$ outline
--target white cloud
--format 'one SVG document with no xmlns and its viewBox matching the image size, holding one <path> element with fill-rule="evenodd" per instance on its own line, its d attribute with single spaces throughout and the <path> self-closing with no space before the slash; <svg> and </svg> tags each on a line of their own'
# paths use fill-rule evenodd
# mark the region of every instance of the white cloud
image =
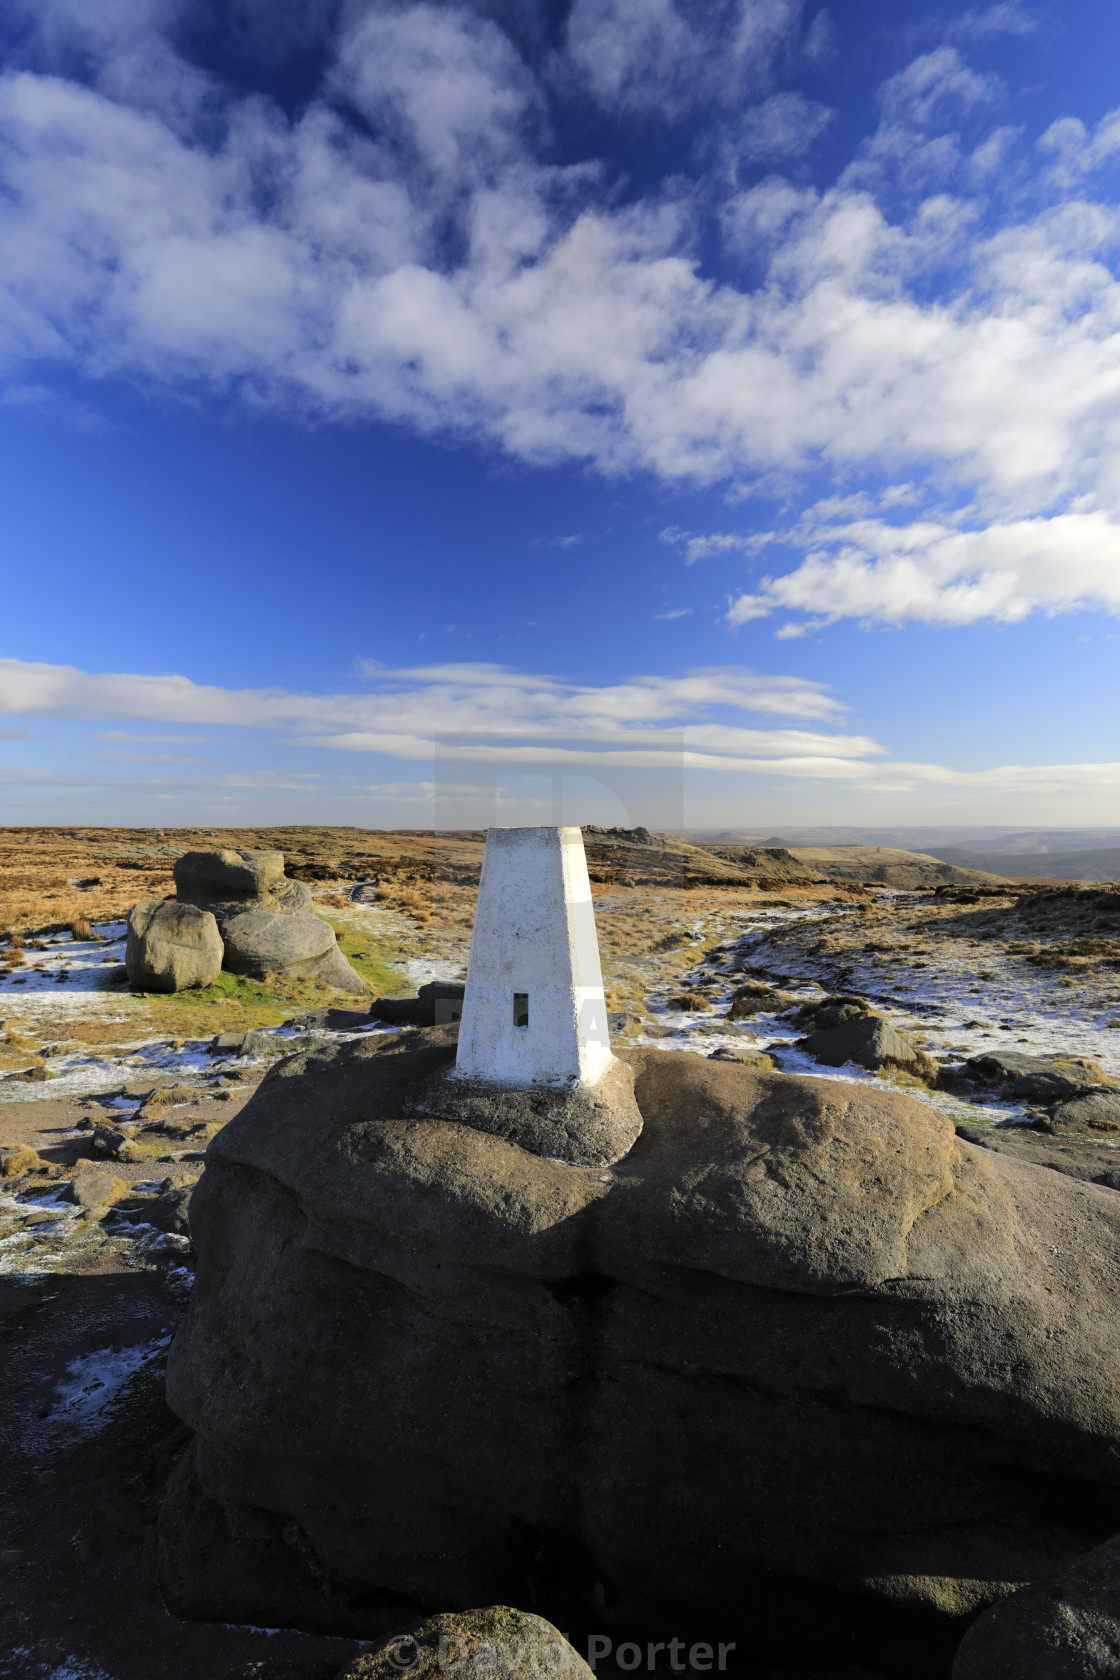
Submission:
<svg viewBox="0 0 1120 1680">
<path fill-rule="evenodd" d="M 111 730 L 97 733 L 92 737 L 96 740 L 112 744 L 147 744 L 182 745 L 203 743 L 208 737 L 199 735 L 139 733 L 117 730 Z"/>
<path fill-rule="evenodd" d="M 675 527 L 669 527 L 660 532 L 660 540 L 672 544 L 684 545 L 686 561 L 689 566 L 699 560 L 721 553 L 738 552 L 747 555 L 754 555 L 775 539 L 773 533 L 714 533 L 706 535 L 694 535 Z"/>
<path fill-rule="evenodd" d="M 1000 2 L 980 9 L 974 9 L 942 22 L 941 26 L 957 39 L 983 41 L 999 35 L 1027 36 L 1036 32 L 1041 27 L 1037 15 L 1010 0 Z"/>
<path fill-rule="evenodd" d="M 499 667 L 458 665 L 375 672 L 368 694 L 299 695 L 277 690 L 235 690 L 192 684 L 187 678 L 98 673 L 0 660 L 0 714 L 130 718 L 259 729 L 321 756 L 313 769 L 263 768 L 200 769 L 204 761 L 174 754 L 108 753 L 101 756 L 131 773 L 116 777 L 65 767 L 0 770 L 11 808 L 23 814 L 48 809 L 60 820 L 89 820 L 90 800 L 103 799 L 107 821 L 150 810 L 145 800 L 178 801 L 193 822 L 236 811 L 247 820 L 289 820 L 296 809 L 321 822 L 325 811 L 349 821 L 366 821 L 372 804 L 400 823 L 418 806 L 453 827 L 482 823 L 494 799 L 529 822 L 551 806 L 551 794 L 534 792 L 533 779 L 567 772 L 586 780 L 634 770 L 708 776 L 715 773 L 743 786 L 759 780 L 781 792 L 798 786 L 859 801 L 927 794 L 942 804 L 949 795 L 970 806 L 1038 813 L 1052 800 L 1102 821 L 1120 788 L 1120 764 L 1006 765 L 963 771 L 950 766 L 896 760 L 873 738 L 809 727 L 757 728 L 724 719 L 745 711 L 782 712 L 828 724 L 840 708 L 819 686 L 796 679 L 762 679 L 732 668 L 595 688 Z M 442 774 L 415 782 L 368 782 L 340 767 L 360 764 L 365 754 L 438 765 Z M 460 780 L 455 770 L 488 765 L 494 783 Z M 140 773 L 156 764 L 169 767 L 161 777 Z"/>
<path fill-rule="evenodd" d="M 660 743 L 665 731 L 704 720 L 717 708 L 828 724 L 840 715 L 843 707 L 821 684 L 797 677 L 761 676 L 739 667 L 704 668 L 676 677 L 647 676 L 597 687 L 480 663 L 435 665 L 401 670 L 367 669 L 368 692 L 309 696 L 280 690 L 237 690 L 197 684 L 180 675 L 92 674 L 70 667 L 0 658 L 0 716 L 52 716 L 264 728 L 319 744 L 384 752 L 399 757 L 429 757 L 438 736 L 478 737 L 475 757 L 487 758 L 486 738 L 582 737 L 593 740 L 622 733 L 639 748 L 643 731 L 654 731 Z M 798 731 L 740 732 L 753 750 L 765 750 L 766 739 L 795 744 Z M 825 737 L 811 736 L 814 752 Z"/>
<path fill-rule="evenodd" d="M 1074 115 L 1053 124 L 1033 151 L 1000 119 L 1007 92 L 944 42 L 914 60 L 881 89 L 879 125 L 834 185 L 822 191 L 776 177 L 739 187 L 744 158 L 803 150 L 826 113 L 777 81 L 826 29 L 792 0 L 730 0 L 706 10 L 668 0 L 575 0 L 560 53 L 526 45 L 479 6 L 376 0 L 346 8 L 242 6 L 233 34 L 261 50 L 272 17 L 278 58 L 315 40 L 329 68 L 294 118 L 262 96 L 239 94 L 189 64 L 173 43 L 197 12 L 197 0 L 41 0 L 25 65 L 0 77 L 0 360 L 11 373 L 11 402 L 44 401 L 44 369 L 236 390 L 246 402 L 335 417 L 369 416 L 485 439 L 524 461 L 586 461 L 600 470 L 793 490 L 800 474 L 827 473 L 843 496 L 892 480 L 914 511 L 909 527 L 825 532 L 787 578 L 768 577 L 733 607 L 736 623 L 783 605 L 804 611 L 810 579 L 826 589 L 819 612 L 949 623 L 1085 603 L 1113 610 L 1111 530 L 1120 519 L 1120 286 L 1112 267 L 1120 214 L 1092 181 L 1120 153 L 1120 112 L 1089 129 Z M 552 116 L 591 95 L 617 124 L 702 109 L 710 161 L 739 149 L 731 171 L 623 191 L 604 159 L 558 166 Z M 997 4 L 944 27 L 959 40 L 1028 29 L 1029 14 Z M 760 547 L 773 533 L 685 535 L 688 557 Z M 706 277 L 696 255 L 709 231 L 722 234 L 720 281 Z"/>
<path fill-rule="evenodd" d="M 876 518 L 820 528 L 800 537 L 819 544 L 795 570 L 781 577 L 764 577 L 753 592 L 741 594 L 730 604 L 727 621 L 736 626 L 784 609 L 809 613 L 822 620 L 850 617 L 894 624 L 915 621 L 938 625 L 960 625 L 986 619 L 1015 623 L 1036 612 L 1051 613 L 1090 609 L 1120 615 L 1120 522 L 1098 510 L 996 524 L 975 531 L 931 521 L 897 527 Z"/>
<path fill-rule="evenodd" d="M 798 156 L 806 152 L 828 124 L 833 113 L 826 107 L 795 92 L 781 92 L 773 95 L 745 112 L 731 140 L 735 152 L 741 161 L 769 161 Z"/>
<path fill-rule="evenodd" d="M 799 28 L 802 0 L 746 0 L 703 8 L 677 6 L 673 0 L 575 0 L 567 21 L 567 58 L 555 70 L 562 80 L 576 76 L 595 100 L 613 113 L 632 111 L 656 115 L 661 121 L 702 100 L 718 105 L 767 88 L 779 54 L 792 48 Z"/>
</svg>

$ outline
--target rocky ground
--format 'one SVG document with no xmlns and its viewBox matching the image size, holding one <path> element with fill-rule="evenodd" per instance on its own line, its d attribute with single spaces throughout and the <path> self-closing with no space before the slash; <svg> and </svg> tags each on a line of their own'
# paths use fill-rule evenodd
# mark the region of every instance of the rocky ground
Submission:
<svg viewBox="0 0 1120 1680">
<path fill-rule="evenodd" d="M 272 830 L 165 834 L 41 831 L 0 837 L 0 1319 L 9 1376 L 0 1395 L 0 1428 L 7 1458 L 0 1675 L 68 1680 L 138 1680 L 153 1673 L 214 1680 L 253 1655 L 348 1654 L 353 1645 L 294 1635 L 171 1623 L 148 1582 L 143 1541 L 179 1429 L 160 1399 L 160 1366 L 192 1279 L 185 1206 L 208 1140 L 241 1108 L 274 1058 L 318 1042 L 362 1038 L 388 1029 L 322 989 L 239 980 L 176 997 L 132 994 L 122 982 L 124 915 L 133 900 L 171 892 L 170 863 L 189 846 L 251 845 L 284 849 L 290 874 L 307 881 L 351 962 L 382 995 L 464 975 L 481 837 Z M 1120 1190 L 1120 1120 L 1109 1119 L 1112 1081 L 1120 1079 L 1120 889 L 1025 890 L 964 875 L 908 890 L 782 862 L 596 834 L 588 847 L 613 1036 L 629 1045 L 654 1044 L 907 1091 L 950 1116 L 964 1137 L 1028 1161 Z M 822 1061 L 806 1040 L 846 1012 L 849 1022 L 881 1022 L 901 1034 L 908 1056 L 869 1066 Z M 1062 1123 L 1062 1107 L 1088 1090 L 1106 1101 L 1093 1124 Z M 1059 1069 L 1049 1086 L 1007 1059 L 1019 1056 Z"/>
</svg>

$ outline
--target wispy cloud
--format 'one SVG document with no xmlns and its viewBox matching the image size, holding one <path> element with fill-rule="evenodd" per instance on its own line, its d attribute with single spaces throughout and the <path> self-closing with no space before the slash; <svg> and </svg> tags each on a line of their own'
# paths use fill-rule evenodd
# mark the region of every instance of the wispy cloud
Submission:
<svg viewBox="0 0 1120 1680">
<path fill-rule="evenodd" d="M 81 718 L 110 717 L 255 728 L 324 753 L 323 768 L 197 771 L 191 760 L 175 755 L 104 755 L 115 763 L 182 765 L 175 777 L 132 777 L 118 782 L 77 770 L 6 770 L 0 784 L 28 789 L 111 789 L 227 797 L 288 793 L 321 800 L 377 798 L 427 799 L 427 789 L 459 787 L 469 805 L 477 786 L 450 776 L 405 783 L 372 783 L 339 770 L 340 765 L 363 754 L 450 766 L 488 764 L 495 775 L 533 776 L 569 769 L 587 773 L 632 769 L 717 772 L 881 793 L 955 789 L 974 797 L 999 796 L 1102 798 L 1120 785 L 1120 764 L 1009 765 L 966 771 L 938 764 L 897 760 L 873 737 L 836 730 L 842 707 L 821 685 L 793 677 L 764 677 L 731 666 L 594 687 L 487 664 L 451 664 L 375 672 L 369 693 L 314 695 L 196 685 L 185 677 L 105 674 L 0 660 L 0 712 Z M 799 718 L 793 726 L 762 727 L 736 720 L 749 712 Z"/>
<path fill-rule="evenodd" d="M 208 737 L 195 734 L 182 734 L 138 733 L 119 730 L 110 730 L 93 734 L 93 739 L 112 744 L 122 744 L 193 745 L 203 743 Z"/>
<path fill-rule="evenodd" d="M 827 724 L 841 717 L 843 705 L 824 685 L 798 676 L 766 676 L 735 666 L 702 668 L 674 676 L 637 676 L 625 682 L 593 686 L 487 663 L 445 663 L 395 670 L 369 665 L 365 692 L 310 695 L 275 689 L 232 689 L 193 683 L 187 676 L 86 673 L 77 668 L 0 659 L 0 715 L 31 715 L 89 719 L 128 719 L 269 729 L 316 744 L 416 758 L 432 754 L 434 741 L 450 733 L 478 738 L 477 757 L 486 757 L 486 737 L 596 737 L 703 724 L 716 712 L 761 714 Z M 739 731 L 759 751 L 765 739 L 793 741 L 797 730 Z"/>
<path fill-rule="evenodd" d="M 204 756 L 181 753 L 169 753 L 112 751 L 100 753 L 81 755 L 89 759 L 107 763 L 162 764 L 198 764 L 213 763 L 213 759 Z"/>
<path fill-rule="evenodd" d="M 1010 0 L 1002 1 L 985 7 L 972 9 L 953 17 L 935 17 L 928 22 L 930 27 L 959 41 L 985 41 L 1001 35 L 1026 36 L 1036 33 L 1042 25 L 1037 13 Z"/>
</svg>

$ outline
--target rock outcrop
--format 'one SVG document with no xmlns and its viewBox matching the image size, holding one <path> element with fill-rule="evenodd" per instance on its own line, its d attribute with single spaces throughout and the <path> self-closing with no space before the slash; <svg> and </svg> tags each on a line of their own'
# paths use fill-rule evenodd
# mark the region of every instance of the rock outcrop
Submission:
<svg viewBox="0 0 1120 1680">
<path fill-rule="evenodd" d="M 224 935 L 226 921 L 253 909 L 294 913 L 310 911 L 312 901 L 311 890 L 305 883 L 287 878 L 284 873 L 284 856 L 280 851 L 219 849 L 184 853 L 172 866 L 178 902 L 198 905 L 214 914 Z"/>
<path fill-rule="evenodd" d="M 957 1125 L 957 1134 L 975 1145 L 1007 1155 L 1013 1159 L 1046 1167 L 1095 1184 L 1105 1185 L 1114 1190 L 1120 1189 L 1120 1158 L 1114 1148 L 1093 1133 L 1053 1134 L 1017 1124 L 1009 1127 Z"/>
<path fill-rule="evenodd" d="M 417 1095 L 452 1064 L 455 1029 L 437 1028 L 304 1052 L 273 1067 L 254 1097 L 211 1143 L 189 1214 L 199 1270 L 187 1317 L 169 1353 L 168 1399 L 196 1434 L 169 1487 L 158 1527 L 162 1589 L 175 1614 L 376 1634 L 447 1606 L 514 1601 L 564 1626 L 727 1639 L 748 1628 L 752 1648 L 832 1661 L 846 1630 L 871 1624 L 909 1676 L 941 1671 L 968 1615 L 1062 1569 L 1120 1528 L 1120 1199 L 1113 1192 L 968 1145 L 943 1115 L 900 1093 L 646 1049 L 626 1052 L 643 1126 L 629 1153 L 610 1168 L 565 1163 L 465 1122 L 426 1116 Z"/>
<path fill-rule="evenodd" d="M 1055 1578 L 1011 1595 L 986 1612 L 968 1631 L 954 1660 L 952 1680 L 1114 1680 L 1120 1673 L 1120 1537 L 1115 1537 L 1076 1561 L 1072 1567 Z"/>
<path fill-rule="evenodd" d="M 1060 1104 L 1054 1111 L 1050 1119 L 1050 1129 L 1053 1133 L 1090 1136 L 1120 1135 L 1120 1091 L 1094 1090 L 1087 1094 L 1075 1097 Z"/>
<path fill-rule="evenodd" d="M 274 974 L 296 979 L 312 979 L 339 990 L 367 996 L 370 988 L 339 951 L 332 927 L 310 912 L 311 892 L 305 884 L 285 877 L 283 854 L 277 851 L 188 851 L 174 863 L 177 899 L 139 903 L 130 914 L 125 968 L 134 987 L 172 991 L 213 984 L 221 969 L 259 979 Z"/>
<path fill-rule="evenodd" d="M 1018 1052 L 996 1051 L 970 1057 L 962 1069 L 963 1077 L 973 1083 L 988 1087 L 1002 1096 L 1043 1105 L 1064 1103 L 1098 1087 L 1114 1085 L 1099 1066 L 1086 1058 L 1075 1056 L 1038 1057 Z"/>
<path fill-rule="evenodd" d="M 128 918 L 125 964 L 130 984 L 142 990 L 171 992 L 209 986 L 217 980 L 222 968 L 223 944 L 214 915 L 194 906 L 171 901 L 149 900 L 135 904 Z"/>
<path fill-rule="evenodd" d="M 880 1017 L 856 1011 L 836 1025 L 826 1027 L 798 1041 L 798 1047 L 824 1065 L 837 1067 L 852 1063 L 874 1071 L 886 1068 L 893 1068 L 917 1074 L 936 1075 L 936 1066 L 888 1022 Z"/>
</svg>

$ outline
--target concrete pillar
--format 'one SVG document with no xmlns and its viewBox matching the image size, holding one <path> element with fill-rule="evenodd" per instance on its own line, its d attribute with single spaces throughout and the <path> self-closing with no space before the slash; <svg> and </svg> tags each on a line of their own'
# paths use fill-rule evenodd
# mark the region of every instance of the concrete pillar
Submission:
<svg viewBox="0 0 1120 1680">
<path fill-rule="evenodd" d="M 508 1086 L 594 1084 L 611 1062 L 598 943 L 582 836 L 579 827 L 524 827 L 488 829 L 465 988 L 455 1070 L 464 1077 Z"/>
</svg>

